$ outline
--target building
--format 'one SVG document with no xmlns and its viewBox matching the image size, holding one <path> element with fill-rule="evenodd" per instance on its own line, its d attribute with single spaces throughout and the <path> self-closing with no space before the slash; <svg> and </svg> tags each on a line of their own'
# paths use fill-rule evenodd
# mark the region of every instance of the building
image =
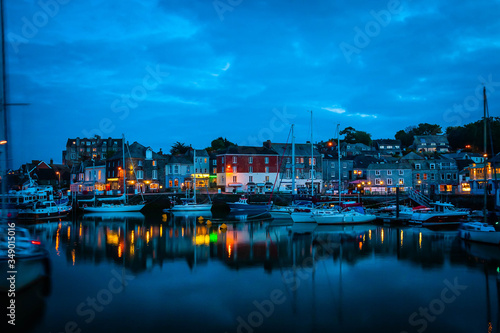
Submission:
<svg viewBox="0 0 500 333">
<path fill-rule="evenodd" d="M 373 148 L 362 143 L 349 143 L 341 142 L 340 146 L 341 148 L 341 155 L 345 157 L 359 155 L 361 154 L 369 156 L 374 156 L 378 154 L 378 152 L 374 149 Z"/>
<path fill-rule="evenodd" d="M 444 135 L 416 135 L 414 137 L 413 148 L 418 152 L 434 152 L 445 153 L 449 152 L 449 143 L 447 137 Z"/>
<path fill-rule="evenodd" d="M 367 180 L 364 186 L 364 190 L 365 194 L 396 194 L 396 188 L 399 187 L 401 191 L 405 192 L 412 187 L 412 167 L 410 163 L 406 162 L 402 162 L 398 163 L 373 163 L 368 166 L 367 171 Z"/>
<path fill-rule="evenodd" d="M 271 149 L 264 147 L 238 146 L 231 146 L 217 154 L 217 186 L 225 192 L 237 192 L 264 193 L 272 191 L 274 183 L 278 175 L 278 153 Z"/>
<path fill-rule="evenodd" d="M 311 184 L 313 174 L 314 176 L 314 193 L 321 193 L 323 182 L 323 175 L 322 156 L 316 148 L 312 148 L 310 143 L 305 144 L 295 144 L 295 187 L 296 193 L 311 193 Z M 272 143 L 268 141 L 264 143 L 264 147 L 272 149 L 278 154 L 278 165 L 280 168 L 279 183 L 275 186 L 278 186 L 278 191 L 292 193 L 292 144 Z M 311 155 L 313 159 L 311 168 Z"/>
<path fill-rule="evenodd" d="M 97 135 L 92 138 L 84 138 L 68 139 L 66 145 L 66 150 L 63 151 L 62 156 L 64 165 L 72 166 L 77 163 L 87 160 L 93 159 L 97 161 L 103 160 L 114 155 L 122 149 L 122 139 L 114 139 L 110 137 L 106 139 L 103 139 Z"/>
<path fill-rule="evenodd" d="M 400 154 L 402 153 L 401 146 L 401 140 L 381 139 L 377 140 L 373 140 L 373 145 L 378 152 L 382 155 L 391 155 Z"/>
<path fill-rule="evenodd" d="M 106 165 L 105 161 L 99 161 L 94 163 L 94 161 L 86 161 L 84 168 L 84 183 L 93 183 L 93 185 L 98 194 L 102 194 L 106 189 Z"/>
<path fill-rule="evenodd" d="M 499 195 L 500 190 L 496 190 L 496 188 L 500 188 L 500 154 L 497 154 L 495 157 L 486 162 L 486 175 L 485 172 L 485 163 L 474 163 L 470 165 L 469 170 L 469 174 L 470 178 L 469 183 L 469 192 L 472 194 L 484 194 L 485 187 L 488 194 L 495 194 Z M 485 177 L 486 179 L 486 187 L 485 184 Z M 497 201 L 497 206 L 498 204 L 498 198 Z M 464 186 L 462 183 L 462 187 Z"/>
<path fill-rule="evenodd" d="M 128 142 L 125 147 L 125 168 L 123 165 L 123 153 L 120 151 L 110 158 L 106 159 L 106 166 L 107 190 L 113 190 L 123 194 L 123 182 L 124 172 L 126 172 L 127 186 L 127 193 L 133 193 L 158 192 L 164 188 L 165 180 L 165 176 L 164 172 L 167 158 L 162 154 L 153 152 L 152 148 L 144 146 L 136 142 L 129 145 Z"/>
<path fill-rule="evenodd" d="M 58 164 L 54 164 L 52 159 L 49 163 L 39 160 L 33 160 L 29 163 L 23 164 L 16 172 L 19 176 L 20 181 L 23 182 L 32 179 L 40 185 L 51 185 L 54 189 L 67 188 L 70 184 L 70 168 L 64 165 Z"/>
<path fill-rule="evenodd" d="M 173 191 L 183 191 L 187 188 L 191 188 L 192 175 L 193 169 L 193 160 L 189 156 L 183 155 L 167 155 L 166 165 L 165 169 L 166 189 Z"/>
<path fill-rule="evenodd" d="M 340 161 L 340 177 L 339 174 L 339 163 L 337 154 L 333 155 L 328 154 L 323 157 L 323 178 L 325 185 L 325 190 L 339 190 L 339 177 L 340 179 L 340 189 L 348 189 L 349 182 L 353 180 L 353 168 L 354 162 L 353 158 L 347 158 L 343 157 Z"/>
</svg>

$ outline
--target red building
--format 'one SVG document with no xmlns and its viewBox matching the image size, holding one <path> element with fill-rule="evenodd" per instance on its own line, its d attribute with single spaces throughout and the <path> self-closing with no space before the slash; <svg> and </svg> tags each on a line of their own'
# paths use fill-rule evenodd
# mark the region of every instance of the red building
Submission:
<svg viewBox="0 0 500 333">
<path fill-rule="evenodd" d="M 278 154 L 273 150 L 263 147 L 237 146 L 230 146 L 225 150 L 217 154 L 217 186 L 226 192 L 240 192 L 263 193 L 272 191 L 276 179 L 278 174 Z"/>
</svg>

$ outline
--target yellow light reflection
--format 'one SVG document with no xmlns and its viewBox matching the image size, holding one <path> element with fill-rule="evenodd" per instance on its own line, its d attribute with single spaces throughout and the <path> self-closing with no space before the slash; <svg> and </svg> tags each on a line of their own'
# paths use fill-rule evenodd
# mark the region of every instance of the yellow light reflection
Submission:
<svg viewBox="0 0 500 333">
<path fill-rule="evenodd" d="M 71 228 L 69 225 L 67 231 L 67 237 L 69 241 L 70 239 L 71 232 Z"/>
<path fill-rule="evenodd" d="M 363 244 L 363 242 L 361 241 L 359 241 L 359 250 L 362 250 Z"/>
<path fill-rule="evenodd" d="M 79 231 L 79 235 L 81 238 L 82 234 L 82 224 L 80 224 Z"/>
<path fill-rule="evenodd" d="M 134 244 L 131 244 L 130 247 L 130 256 L 133 257 L 134 255 L 135 249 Z"/>
<path fill-rule="evenodd" d="M 150 235 L 149 230 L 146 232 L 146 241 L 148 245 L 150 240 Z"/>
<path fill-rule="evenodd" d="M 419 248 L 423 247 L 422 246 L 422 234 L 420 231 L 419 236 Z"/>
<path fill-rule="evenodd" d="M 372 233 L 370 229 L 368 233 L 369 237 L 369 239 L 370 241 L 372 237 Z"/>
<path fill-rule="evenodd" d="M 122 256 L 122 248 L 121 243 L 118 247 L 118 257 L 121 258 Z"/>
<path fill-rule="evenodd" d="M 184 227 L 182 227 L 181 232 L 182 237 L 184 237 Z"/>
<path fill-rule="evenodd" d="M 383 244 L 384 240 L 384 229 L 381 229 L 381 241 Z"/>
<path fill-rule="evenodd" d="M 114 245 L 118 245 L 119 243 L 119 237 L 117 233 L 113 231 L 109 230 L 108 229 L 106 238 L 107 240 L 107 244 Z"/>
<path fill-rule="evenodd" d="M 162 231 L 163 229 L 162 224 L 160 224 L 160 237 L 162 237 Z"/>
<path fill-rule="evenodd" d="M 75 261 L 76 257 L 75 249 L 73 249 L 71 253 L 72 253 L 72 260 L 73 266 L 75 265 Z"/>
<path fill-rule="evenodd" d="M 134 230 L 132 230 L 131 233 L 131 243 L 135 242 L 134 241 Z"/>
<path fill-rule="evenodd" d="M 401 242 L 400 243 L 402 244 L 400 244 L 402 248 L 403 244 L 403 230 L 401 230 L 400 234 Z"/>
<path fill-rule="evenodd" d="M 231 244 L 228 244 L 228 257 L 232 256 L 231 255 Z"/>
<path fill-rule="evenodd" d="M 61 229 L 57 229 L 56 238 L 56 242 L 55 249 L 57 252 L 58 257 L 60 255 L 59 250 L 60 234 L 59 230 Z"/>
</svg>

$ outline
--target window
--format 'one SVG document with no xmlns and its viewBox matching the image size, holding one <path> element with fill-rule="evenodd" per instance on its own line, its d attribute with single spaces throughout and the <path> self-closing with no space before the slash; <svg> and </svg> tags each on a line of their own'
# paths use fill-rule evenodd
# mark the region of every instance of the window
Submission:
<svg viewBox="0 0 500 333">
<path fill-rule="evenodd" d="M 392 182 L 392 178 L 387 178 L 387 185 L 392 185 L 393 183 Z"/>
<path fill-rule="evenodd" d="M 400 175 L 404 175 L 404 170 L 398 170 L 398 174 Z"/>
<path fill-rule="evenodd" d="M 237 173 L 237 166 L 233 166 L 232 168 L 233 172 L 232 170 L 233 173 Z"/>
<path fill-rule="evenodd" d="M 269 176 L 265 176 L 265 181 L 268 182 L 269 182 Z"/>
<path fill-rule="evenodd" d="M 75 153 L 71 153 L 71 158 L 72 160 L 76 159 L 76 154 Z"/>
<path fill-rule="evenodd" d="M 249 166 L 249 173 L 253 173 L 253 166 Z"/>
<path fill-rule="evenodd" d="M 88 146 L 90 146 L 90 141 L 87 141 L 86 144 Z"/>
<path fill-rule="evenodd" d="M 198 168 L 195 168 L 195 173 L 198 173 Z M 188 172 L 189 172 L 189 171 L 188 170 Z"/>
<path fill-rule="evenodd" d="M 375 170 L 375 175 L 378 176 L 380 175 L 380 170 Z"/>
<path fill-rule="evenodd" d="M 174 174 L 178 174 L 179 172 L 179 165 L 174 165 Z"/>
<path fill-rule="evenodd" d="M 389 145 L 388 144 L 387 149 L 393 149 L 393 146 Z"/>
<path fill-rule="evenodd" d="M 213 169 L 213 174 L 216 174 L 217 173 L 217 169 L 215 166 Z"/>
<path fill-rule="evenodd" d="M 102 152 L 105 153 L 106 152 L 106 148 L 102 148 Z"/>
<path fill-rule="evenodd" d="M 427 173 L 424 173 L 423 176 L 423 180 L 427 180 Z"/>
<path fill-rule="evenodd" d="M 237 163 L 237 157 L 235 156 L 233 156 L 232 161 L 233 163 Z"/>
<path fill-rule="evenodd" d="M 343 168 L 347 168 L 347 162 L 343 162 L 342 164 Z"/>
<path fill-rule="evenodd" d="M 451 180 L 451 175 L 452 174 L 448 173 L 447 173 L 446 177 L 447 175 L 447 180 Z"/>
<path fill-rule="evenodd" d="M 265 157 L 265 164 L 268 164 L 269 162 L 269 157 Z"/>
<path fill-rule="evenodd" d="M 186 171 L 188 173 L 190 173 L 190 166 L 187 166 Z"/>
<path fill-rule="evenodd" d="M 430 179 L 433 180 L 435 180 L 435 174 L 431 174 L 431 175 Z"/>
<path fill-rule="evenodd" d="M 143 171 L 141 170 L 137 170 L 137 174 L 135 175 L 137 175 L 137 179 L 143 179 Z"/>
<path fill-rule="evenodd" d="M 101 180 L 101 175 L 102 177 L 101 171 L 102 170 L 98 170 L 98 179 Z"/>
<path fill-rule="evenodd" d="M 387 170 L 387 175 L 392 175 L 392 170 Z"/>
<path fill-rule="evenodd" d="M 441 174 L 441 180 L 445 180 L 445 174 Z"/>
<path fill-rule="evenodd" d="M 404 178 L 399 178 L 399 185 L 404 185 Z"/>
<path fill-rule="evenodd" d="M 383 149 L 384 149 L 385 146 L 381 145 L 380 148 Z"/>
<path fill-rule="evenodd" d="M 291 163 L 291 159 L 289 158 L 287 158 L 286 161 L 286 163 Z"/>
<path fill-rule="evenodd" d="M 204 158 L 204 163 L 207 163 L 207 158 Z"/>
<path fill-rule="evenodd" d="M 212 162 L 212 165 L 215 166 L 217 165 L 217 162 L 215 158 Z"/>
<path fill-rule="evenodd" d="M 457 174 L 453 174 L 453 180 L 456 180 L 457 178 Z"/>
<path fill-rule="evenodd" d="M 290 169 L 286 169 L 286 178 L 289 179 L 291 178 L 291 170 Z"/>
<path fill-rule="evenodd" d="M 304 163 L 304 159 L 302 156 L 300 159 L 300 163 Z"/>
<path fill-rule="evenodd" d="M 157 165 L 156 160 L 153 160 L 152 162 L 152 166 L 156 166 Z"/>
<path fill-rule="evenodd" d="M 143 166 L 143 161 L 141 160 L 138 161 L 138 166 L 141 167 Z"/>
<path fill-rule="evenodd" d="M 416 170 L 421 169 L 421 165 L 419 164 L 415 164 L 415 169 L 418 169 Z"/>
<path fill-rule="evenodd" d="M 93 148 L 92 151 L 95 152 L 97 151 L 97 148 Z"/>
<path fill-rule="evenodd" d="M 89 152 L 90 152 L 90 148 L 86 148 L 86 151 Z"/>
<path fill-rule="evenodd" d="M 152 170 L 152 179 L 157 179 L 158 177 L 158 171 L 156 170 Z"/>
<path fill-rule="evenodd" d="M 252 164 L 253 162 L 253 157 L 250 156 L 249 159 L 249 164 Z"/>
<path fill-rule="evenodd" d="M 179 186 L 179 181 L 180 180 L 176 179 L 174 181 L 174 186 L 177 187 Z"/>
<path fill-rule="evenodd" d="M 380 178 L 376 178 L 375 181 L 375 185 L 380 185 Z"/>
<path fill-rule="evenodd" d="M 249 176 L 249 182 L 253 182 L 253 176 Z"/>
<path fill-rule="evenodd" d="M 435 164 L 433 163 L 430 164 L 430 169 L 435 169 Z"/>
<path fill-rule="evenodd" d="M 233 182 L 236 183 L 237 181 L 237 176 L 233 176 Z"/>
<path fill-rule="evenodd" d="M 346 178 L 347 176 L 347 171 L 343 171 L 343 177 Z"/>
<path fill-rule="evenodd" d="M 221 158 L 221 163 L 224 164 L 224 157 Z"/>
<path fill-rule="evenodd" d="M 418 172 L 416 175 L 416 180 L 420 180 L 420 175 Z"/>
<path fill-rule="evenodd" d="M 265 173 L 269 173 L 269 167 L 266 166 L 265 169 Z"/>
</svg>

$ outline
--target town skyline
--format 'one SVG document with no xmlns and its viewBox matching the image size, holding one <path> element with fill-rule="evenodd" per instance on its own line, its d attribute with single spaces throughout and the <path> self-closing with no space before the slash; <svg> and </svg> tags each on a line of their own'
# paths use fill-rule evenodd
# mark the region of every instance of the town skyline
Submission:
<svg viewBox="0 0 500 333">
<path fill-rule="evenodd" d="M 425 5 L 408 1 L 355 2 L 340 4 L 321 1 L 313 5 L 294 1 L 263 2 L 259 3 L 218 1 L 185 3 L 181 1 L 120 3 L 111 1 L 104 4 L 55 1 L 27 1 L 6 3 L 7 102 L 28 104 L 9 107 L 11 131 L 11 165 L 15 166 L 30 159 L 60 159 L 59 148 L 46 143 L 62 142 L 69 137 L 90 137 L 94 135 L 118 137 L 125 132 L 127 140 L 147 143 L 156 150 L 181 140 L 202 148 L 212 139 L 221 136 L 250 145 L 270 139 L 275 142 L 285 142 L 289 123 L 296 123 L 297 141 L 304 142 L 310 139 L 310 109 L 314 112 L 314 138 L 334 137 L 336 123 L 372 133 L 373 138 L 392 138 L 397 130 L 422 122 L 437 123 L 444 128 L 474 121 L 482 117 L 482 86 L 486 87 L 492 116 L 499 116 L 500 96 L 496 74 L 500 60 L 492 56 L 500 47 L 497 34 L 499 24 L 494 14 L 500 3 L 449 4 L 443 1 Z"/>
</svg>

